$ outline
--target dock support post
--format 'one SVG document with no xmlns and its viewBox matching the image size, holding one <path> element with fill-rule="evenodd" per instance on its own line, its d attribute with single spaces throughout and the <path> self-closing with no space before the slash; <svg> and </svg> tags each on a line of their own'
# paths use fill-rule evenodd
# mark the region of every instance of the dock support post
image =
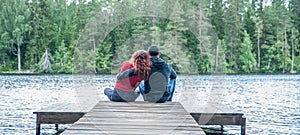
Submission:
<svg viewBox="0 0 300 135">
<path fill-rule="evenodd" d="M 58 124 L 55 124 L 55 129 L 58 133 Z"/>
<path fill-rule="evenodd" d="M 41 123 L 39 122 L 41 122 L 40 117 L 39 113 L 38 115 L 37 113 L 36 126 L 36 135 L 40 135 L 40 127 Z"/>
<path fill-rule="evenodd" d="M 55 128 L 56 132 L 55 135 L 59 135 L 58 130 L 58 124 L 55 124 Z"/>
<path fill-rule="evenodd" d="M 242 118 L 241 129 L 241 135 L 245 135 L 246 133 L 246 118 Z"/>
</svg>

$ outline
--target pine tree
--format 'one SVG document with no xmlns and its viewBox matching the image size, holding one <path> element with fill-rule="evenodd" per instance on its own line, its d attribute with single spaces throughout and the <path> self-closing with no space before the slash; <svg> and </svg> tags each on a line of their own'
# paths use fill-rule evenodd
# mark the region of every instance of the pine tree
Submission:
<svg viewBox="0 0 300 135">
<path fill-rule="evenodd" d="M 184 33 L 189 29 L 184 25 L 185 21 L 182 17 L 184 14 L 184 10 L 183 12 L 182 5 L 177 1 L 176 1 L 173 6 L 173 12 L 171 13 L 169 18 L 171 19 L 168 24 L 167 23 L 165 35 L 163 35 L 164 40 L 164 44 L 161 47 L 160 51 L 172 59 L 170 59 L 169 63 L 177 67 L 178 71 L 177 72 L 190 73 L 194 73 L 198 70 L 196 69 L 192 69 L 194 63 L 192 60 L 191 54 L 188 53 L 188 49 L 185 47 L 187 44 L 187 37 L 185 37 Z"/>
<path fill-rule="evenodd" d="M 261 61 L 260 63 L 261 59 L 260 61 L 261 57 L 261 46 L 260 48 L 261 43 L 262 27 L 263 29 L 262 21 L 259 16 L 251 16 L 251 18 L 253 21 L 254 23 L 255 21 L 255 31 L 254 29 L 255 34 L 253 36 L 257 37 L 253 39 L 256 39 L 254 43 L 256 43 L 257 47 L 257 64 L 256 66 L 257 70 L 260 70 L 260 65 Z"/>
<path fill-rule="evenodd" d="M 300 32 L 300 1 L 298 0 L 290 0 L 289 4 L 289 8 L 292 13 L 294 14 L 293 16 L 294 24 L 299 32 Z"/>
<path fill-rule="evenodd" d="M 111 42 L 105 41 L 102 43 L 101 43 L 97 49 L 97 53 L 98 51 L 96 58 L 96 67 L 97 73 L 104 74 L 111 73 L 112 71 L 112 65 L 111 61 L 113 54 L 111 50 L 112 45 Z"/>
<path fill-rule="evenodd" d="M 272 56 L 274 51 L 277 49 L 272 46 L 277 42 L 276 35 L 276 28 L 275 22 L 278 20 L 275 20 L 275 10 L 272 6 L 268 6 L 263 9 L 263 15 L 262 21 L 263 19 L 262 39 L 261 52 L 261 61 L 260 65 L 261 69 L 261 72 L 270 72 L 270 68 L 271 60 L 272 60 L 274 56 Z"/>
<path fill-rule="evenodd" d="M 290 64 L 290 52 L 289 54 L 290 46 L 288 45 L 287 38 L 287 33 L 290 26 L 290 22 L 291 20 L 286 7 L 285 6 L 283 1 L 279 0 L 273 0 L 272 3 L 272 5 L 275 10 L 275 19 L 276 26 L 275 24 L 276 30 L 276 36 L 277 40 L 279 40 L 283 43 L 282 52 L 282 65 L 279 67 L 282 67 L 282 72 L 285 73 L 286 69 L 289 68 L 288 64 Z"/>
<path fill-rule="evenodd" d="M 292 54 L 291 67 L 291 73 L 295 73 L 294 68 L 296 71 L 300 71 L 300 54 L 299 56 L 300 48 L 300 39 L 299 41 L 300 35 L 300 1 L 296 0 L 291 0 L 289 3 L 289 11 L 291 11 L 291 14 L 290 14 L 293 25 L 291 26 L 290 39 L 291 49 Z"/>
<path fill-rule="evenodd" d="M 223 40 L 225 35 L 224 32 L 224 9 L 223 11 L 224 5 L 221 3 L 224 1 L 220 0 L 212 0 L 211 2 L 212 8 L 211 6 L 212 10 L 212 13 L 210 19 L 211 17 L 211 22 L 217 34 L 219 39 Z"/>
<path fill-rule="evenodd" d="M 244 33 L 244 36 L 243 41 L 241 45 L 240 51 L 241 57 L 240 55 L 239 60 L 241 63 L 241 68 L 242 72 L 244 72 L 248 73 L 253 72 L 253 70 L 255 67 L 256 63 L 255 56 L 252 52 L 252 46 L 253 46 L 251 41 L 250 36 L 247 32 L 246 30 Z"/>
<path fill-rule="evenodd" d="M 1 63 L 0 70 L 3 71 L 11 69 L 11 62 L 9 62 L 13 60 L 10 60 L 10 53 L 12 49 L 11 42 L 12 42 L 10 38 L 11 36 L 11 35 L 7 30 L 8 25 L 7 22 L 8 18 L 6 14 L 4 13 L 7 13 L 5 9 L 9 7 L 7 5 L 8 0 L 7 2 L 2 2 L 0 5 L 0 18 L 1 16 L 0 23 L 0 42 L 0 51 Z"/>
<path fill-rule="evenodd" d="M 55 71 L 57 73 L 72 73 L 72 71 L 73 65 L 71 56 L 72 56 L 70 51 L 68 49 L 66 45 L 64 40 L 62 40 L 60 46 L 58 46 L 58 48 L 55 53 L 53 59 L 53 71 Z"/>
<path fill-rule="evenodd" d="M 238 68 L 239 63 L 238 60 L 240 55 L 240 51 L 239 53 L 238 48 L 240 48 L 241 40 L 241 35 L 243 35 L 243 28 L 241 20 L 242 20 L 243 16 L 241 16 L 245 13 L 244 8 L 245 10 L 245 5 L 243 1 L 237 0 L 228 0 L 230 1 L 226 1 L 224 4 L 228 5 L 228 8 L 226 9 L 224 17 L 226 18 L 225 25 L 225 39 L 227 44 L 226 57 L 228 65 L 228 68 L 229 72 L 238 72 L 239 69 Z"/>
<path fill-rule="evenodd" d="M 51 20 L 52 18 L 52 14 L 50 6 L 50 0 L 33 0 L 30 4 L 31 18 L 31 23 L 32 29 L 30 33 L 30 42 L 28 46 L 26 46 L 26 61 L 27 59 L 26 66 L 28 68 L 35 69 L 40 59 L 44 52 L 44 50 L 48 50 L 53 47 L 52 38 L 54 34 L 53 28 L 53 24 Z"/>
</svg>

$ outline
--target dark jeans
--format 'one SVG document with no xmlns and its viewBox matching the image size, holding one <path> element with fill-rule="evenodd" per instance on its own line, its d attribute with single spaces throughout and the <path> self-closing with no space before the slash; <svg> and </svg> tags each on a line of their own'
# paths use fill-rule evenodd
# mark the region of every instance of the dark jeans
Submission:
<svg viewBox="0 0 300 135">
<path fill-rule="evenodd" d="M 168 92 L 153 94 L 146 94 L 145 92 L 144 85 L 144 81 L 142 81 L 139 85 L 139 90 L 142 95 L 144 99 L 144 101 L 148 101 L 153 102 L 153 101 L 161 103 L 161 102 L 172 101 L 173 95 L 175 90 L 176 80 L 177 79 L 170 79 L 168 83 L 168 84 L 167 88 Z M 160 95 L 160 97 L 159 98 L 155 97 L 151 97 L 152 95 L 155 96 Z M 166 94 L 167 93 L 169 94 Z M 155 100 L 152 100 L 153 99 Z"/>
<path fill-rule="evenodd" d="M 137 98 L 139 96 L 139 92 L 129 92 L 121 90 L 115 89 L 113 90 L 109 88 L 105 88 L 104 90 L 104 94 L 112 101 L 119 102 L 134 102 Z"/>
</svg>

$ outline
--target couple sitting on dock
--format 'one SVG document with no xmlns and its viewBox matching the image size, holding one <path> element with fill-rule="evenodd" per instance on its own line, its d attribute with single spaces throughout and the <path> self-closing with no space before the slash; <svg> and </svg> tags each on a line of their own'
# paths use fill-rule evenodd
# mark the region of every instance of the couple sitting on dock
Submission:
<svg viewBox="0 0 300 135">
<path fill-rule="evenodd" d="M 176 73 L 171 66 L 167 62 L 160 58 L 160 54 L 159 50 L 157 46 L 150 46 L 147 52 L 143 50 L 139 50 L 134 53 L 129 61 L 124 62 L 120 72 L 117 76 L 117 80 L 114 89 L 105 88 L 104 92 L 111 101 L 120 102 L 134 102 L 140 94 L 143 96 L 144 101 L 152 102 L 161 103 L 168 101 L 172 101 L 173 94 L 175 89 L 176 77 L 177 77 Z"/>
</svg>

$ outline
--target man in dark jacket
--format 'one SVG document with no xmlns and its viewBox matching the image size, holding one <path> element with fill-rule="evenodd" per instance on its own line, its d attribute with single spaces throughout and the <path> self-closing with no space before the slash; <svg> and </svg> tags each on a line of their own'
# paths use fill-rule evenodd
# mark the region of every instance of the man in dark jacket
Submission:
<svg viewBox="0 0 300 135">
<path fill-rule="evenodd" d="M 167 62 L 160 58 L 160 54 L 159 50 L 157 46 L 153 46 L 149 47 L 148 52 L 150 54 L 152 63 L 151 70 L 148 80 L 144 80 L 144 82 L 140 82 L 139 89 L 145 101 L 163 103 L 161 102 L 172 101 L 174 90 L 175 92 L 175 88 L 176 78 L 177 76 L 175 71 L 174 70 Z M 124 73 L 120 73 L 117 77 L 118 80 L 121 80 L 129 76 L 132 76 L 134 72 L 134 69 L 127 69 L 129 70 L 122 72 Z"/>
</svg>

